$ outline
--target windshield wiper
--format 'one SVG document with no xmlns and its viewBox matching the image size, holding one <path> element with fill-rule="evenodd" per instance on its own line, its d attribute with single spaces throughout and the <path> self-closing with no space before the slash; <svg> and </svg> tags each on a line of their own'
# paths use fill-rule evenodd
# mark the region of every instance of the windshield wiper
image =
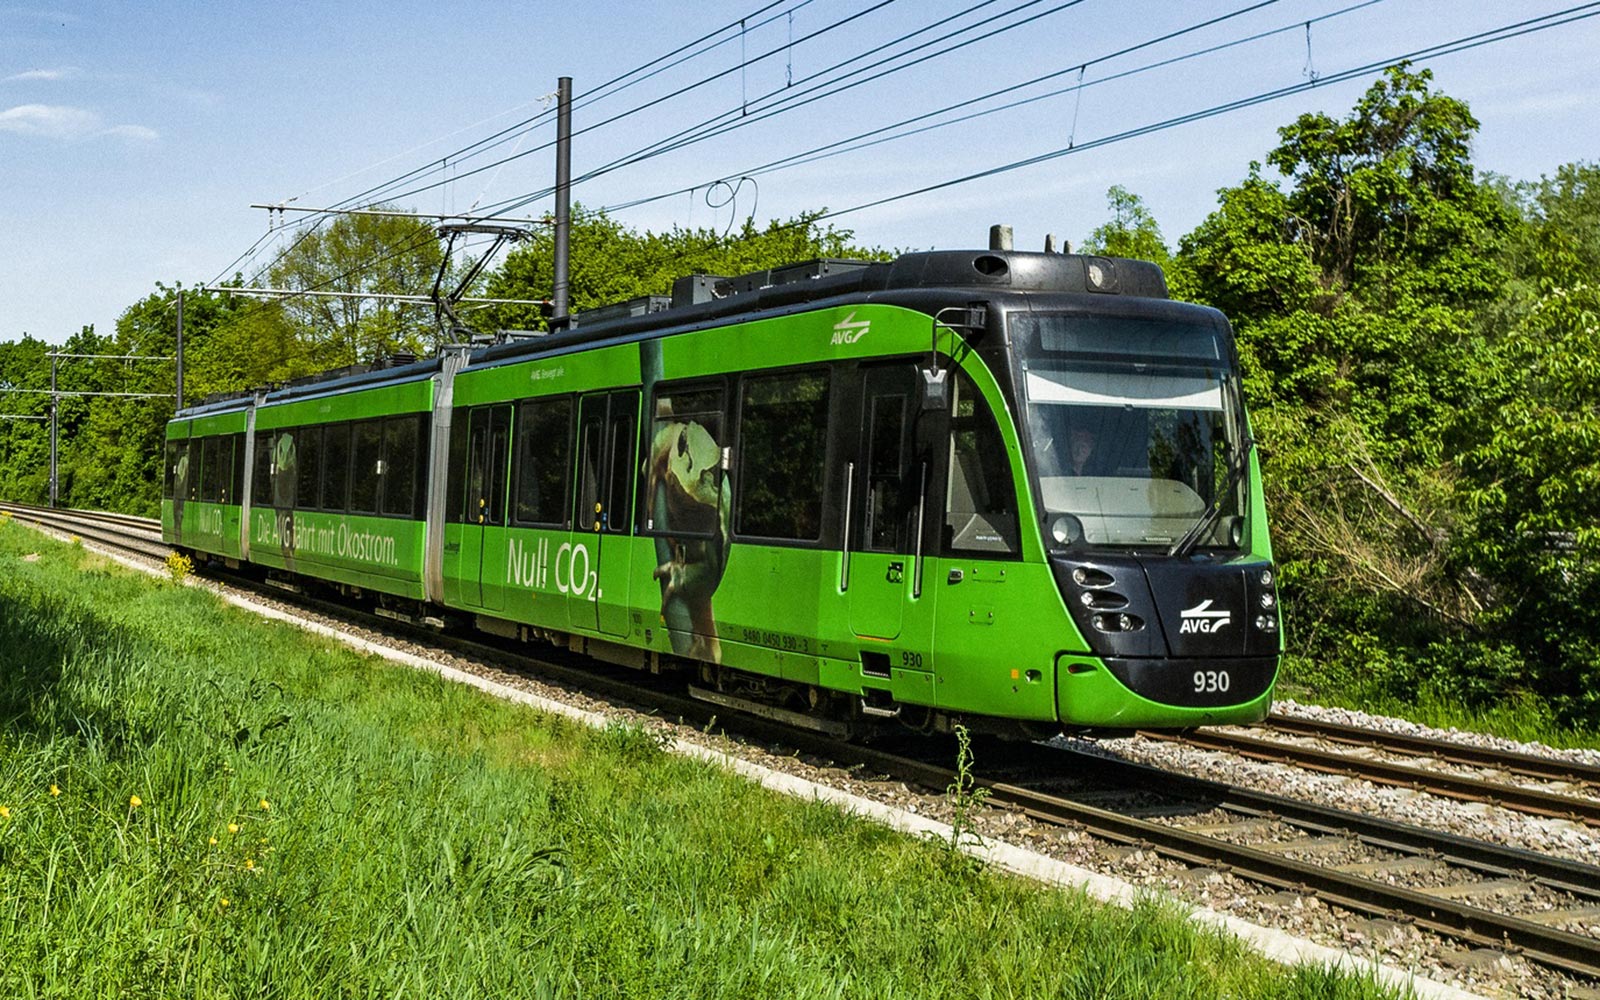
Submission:
<svg viewBox="0 0 1600 1000">
<path fill-rule="evenodd" d="M 1255 445 L 1254 438 L 1246 437 L 1242 442 L 1237 461 L 1230 467 L 1229 476 L 1224 487 L 1216 493 L 1211 503 L 1199 519 L 1167 552 L 1168 557 L 1185 557 L 1194 549 L 1200 538 L 1210 531 L 1224 507 L 1228 497 L 1234 493 L 1249 467 L 1249 457 Z"/>
</svg>

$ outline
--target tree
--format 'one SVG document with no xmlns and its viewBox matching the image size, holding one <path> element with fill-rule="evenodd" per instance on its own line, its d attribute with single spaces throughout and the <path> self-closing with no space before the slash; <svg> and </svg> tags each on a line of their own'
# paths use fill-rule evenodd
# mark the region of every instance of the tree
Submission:
<svg viewBox="0 0 1600 1000">
<path fill-rule="evenodd" d="M 1107 203 L 1112 215 L 1111 219 L 1094 230 L 1081 246 L 1082 252 L 1139 259 L 1153 262 L 1166 267 L 1170 264 L 1171 256 L 1156 222 L 1139 196 L 1120 185 L 1113 185 L 1107 192 Z"/>
<path fill-rule="evenodd" d="M 1471 404 L 1480 391 L 1472 358 L 1482 345 L 1476 340 L 1476 310 L 1499 295 L 1508 277 L 1499 249 L 1514 220 L 1499 195 L 1475 176 L 1467 151 L 1478 124 L 1463 103 L 1431 90 L 1431 73 L 1399 66 L 1387 70 L 1344 121 L 1309 113 L 1279 131 L 1282 142 L 1267 159 L 1291 185 L 1282 192 L 1254 170 L 1242 186 L 1222 192 L 1222 208 L 1180 243 L 1180 259 L 1193 276 L 1193 291 L 1232 315 L 1259 371 L 1255 386 L 1277 401 L 1353 413 L 1371 433 L 1382 456 L 1433 463 L 1442 460 L 1453 409 Z"/>
<path fill-rule="evenodd" d="M 311 228 L 267 273 L 271 287 L 351 293 L 426 295 L 432 288 L 443 261 L 443 249 L 433 228 L 417 218 L 383 215 L 344 215 L 322 228 Z M 431 307 L 355 297 L 308 296 L 283 300 L 282 309 L 289 324 L 301 328 L 320 369 L 331 369 L 404 351 L 425 354 L 438 338 L 431 333 Z M 371 206 L 378 211 L 390 206 Z"/>
<path fill-rule="evenodd" d="M 1466 558 L 1493 582 L 1500 598 L 1491 617 L 1497 630 L 1520 637 L 1539 688 L 1571 717 L 1592 722 L 1600 717 L 1600 418 L 1600 166 L 1572 163 L 1538 182 L 1502 188 L 1525 222 L 1506 255 L 1517 279 L 1502 302 L 1487 312 L 1485 325 L 1492 344 L 1486 365 L 1493 373 L 1480 408 L 1462 416 L 1463 436 L 1474 442 L 1462 458 L 1474 523 L 1460 545 Z"/>
<path fill-rule="evenodd" d="M 1316 673 L 1302 679 L 1412 696 L 1426 682 L 1457 695 L 1495 697 L 1527 679 L 1518 671 L 1524 654 L 1492 641 L 1482 628 L 1499 595 L 1494 581 L 1460 546 L 1475 522 L 1464 494 L 1459 459 L 1473 438 L 1463 415 L 1476 412 L 1494 380 L 1481 315 L 1512 279 L 1502 249 L 1517 229 L 1516 215 L 1494 188 L 1477 177 L 1468 154 L 1477 123 L 1464 104 L 1432 89 L 1430 74 L 1397 65 L 1372 85 L 1344 119 L 1308 113 L 1280 130 L 1280 144 L 1265 158 L 1280 180 L 1270 180 L 1255 163 L 1243 183 L 1220 192 L 1219 209 L 1180 241 L 1176 271 L 1180 293 L 1216 305 L 1229 315 L 1237 331 L 1257 436 L 1269 455 L 1267 484 L 1296 648 L 1317 659 Z"/>
<path fill-rule="evenodd" d="M 886 251 L 853 246 L 853 232 L 815 224 L 819 212 L 804 213 L 788 221 L 773 220 L 761 230 L 748 218 L 736 236 L 724 239 L 711 229 L 674 229 L 661 234 L 634 231 L 604 213 L 587 214 L 575 207 L 570 241 L 569 308 L 575 312 L 650 294 L 669 294 L 675 278 L 696 273 L 731 276 L 821 257 L 887 258 Z M 487 294 L 493 297 L 547 299 L 553 292 L 553 235 L 543 232 L 508 254 L 504 264 L 487 282 Z M 505 306 L 486 311 L 490 322 L 505 329 L 543 329 L 547 324 L 535 306 Z"/>
</svg>

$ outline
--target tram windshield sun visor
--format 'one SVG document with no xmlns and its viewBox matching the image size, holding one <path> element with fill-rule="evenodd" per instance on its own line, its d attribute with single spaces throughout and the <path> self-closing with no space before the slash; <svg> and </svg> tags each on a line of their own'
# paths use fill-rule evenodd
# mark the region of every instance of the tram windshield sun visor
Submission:
<svg viewBox="0 0 1600 1000">
<path fill-rule="evenodd" d="M 1187 551 L 1195 547 L 1236 549 L 1241 545 L 1248 450 L 1233 361 L 1217 330 L 1204 325 L 1122 317 L 1033 314 L 1013 317 L 1014 342 L 1025 355 L 1021 378 L 1028 426 L 1030 464 L 1044 505 L 1047 536 L 1058 546 L 1102 546 Z"/>
</svg>

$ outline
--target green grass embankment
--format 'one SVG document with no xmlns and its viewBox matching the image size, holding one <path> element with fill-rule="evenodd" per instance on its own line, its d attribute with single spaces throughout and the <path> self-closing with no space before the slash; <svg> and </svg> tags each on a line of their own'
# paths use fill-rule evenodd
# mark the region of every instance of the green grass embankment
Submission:
<svg viewBox="0 0 1600 1000">
<path fill-rule="evenodd" d="M 1387 995 L 1360 977 L 1276 967 L 1152 904 L 1127 912 L 952 861 L 948 852 L 819 805 L 784 799 L 709 766 L 664 754 L 650 734 L 626 727 L 594 732 L 234 611 L 203 591 L 153 581 L 9 523 L 0 528 L 0 996 L 261 997 L 1282 997 L 1351 998 Z"/>
</svg>

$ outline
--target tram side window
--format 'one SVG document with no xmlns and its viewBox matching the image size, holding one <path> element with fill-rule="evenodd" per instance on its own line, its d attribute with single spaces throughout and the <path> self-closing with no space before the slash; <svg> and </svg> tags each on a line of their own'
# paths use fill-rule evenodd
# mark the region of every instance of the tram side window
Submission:
<svg viewBox="0 0 1600 1000">
<path fill-rule="evenodd" d="M 382 423 L 375 420 L 356 423 L 352 430 L 352 471 L 350 487 L 350 509 L 352 513 L 375 514 L 379 512 L 380 487 L 384 464 L 382 457 Z"/>
<path fill-rule="evenodd" d="M 348 424 L 337 424 L 326 427 L 323 445 L 323 468 L 320 505 L 322 509 L 332 511 L 344 511 L 348 505 L 349 470 L 350 460 L 350 428 Z"/>
<path fill-rule="evenodd" d="M 231 503 L 233 499 L 228 492 L 232 477 L 231 436 L 215 436 L 206 439 L 205 448 L 204 473 L 205 477 L 204 490 L 206 501 L 216 503 Z"/>
<path fill-rule="evenodd" d="M 446 517 L 450 522 L 464 523 L 468 521 L 466 507 L 467 483 L 467 468 L 469 461 L 469 410 L 463 408 L 452 411 L 447 476 Z"/>
<path fill-rule="evenodd" d="M 245 452 L 245 435 L 241 432 L 230 436 L 232 459 L 231 465 L 232 475 L 228 493 L 228 502 L 237 505 L 242 504 L 244 492 Z"/>
<path fill-rule="evenodd" d="M 869 449 L 867 467 L 866 547 L 871 551 L 906 552 L 910 528 L 911 500 L 915 486 L 909 479 L 912 468 L 910 458 L 911 398 L 904 394 L 882 392 L 872 394 L 868 400 L 867 424 Z"/>
<path fill-rule="evenodd" d="M 710 536 L 720 531 L 724 490 L 723 449 L 728 440 L 724 433 L 725 391 L 721 384 L 658 387 L 653 401 L 650 444 L 644 465 L 644 481 L 639 508 L 643 531 L 656 533 Z"/>
<path fill-rule="evenodd" d="M 739 425 L 738 494 L 735 501 L 735 525 L 740 535 L 813 542 L 821 537 L 824 473 L 827 435 L 829 379 L 824 371 L 745 379 Z"/>
<path fill-rule="evenodd" d="M 944 535 L 945 552 L 993 555 L 1015 555 L 1019 550 L 1016 503 L 1007 453 L 993 415 L 968 375 L 957 370 L 954 402 L 952 407 L 948 481 Z"/>
<path fill-rule="evenodd" d="M 417 416 L 408 415 L 385 420 L 383 431 L 383 495 L 382 512 L 387 515 L 402 516 L 416 516 L 417 498 L 416 482 L 421 452 L 421 421 Z"/>
<path fill-rule="evenodd" d="M 488 454 L 486 524 L 504 525 L 506 509 L 512 407 L 508 405 L 496 405 L 490 412 L 490 432 Z"/>
<path fill-rule="evenodd" d="M 297 503 L 298 462 L 296 436 L 301 432 L 295 429 L 282 429 L 274 435 L 271 442 L 271 505 L 277 508 L 287 510 L 295 507 Z"/>
<path fill-rule="evenodd" d="M 514 513 L 516 523 L 565 526 L 567 522 L 567 487 L 570 479 L 573 399 L 569 396 L 524 401 L 521 405 L 517 419 L 517 445 Z"/>
<path fill-rule="evenodd" d="M 608 451 L 610 462 L 606 495 L 602 501 L 606 515 L 606 530 L 619 533 L 628 531 L 630 520 L 628 513 L 628 492 L 633 479 L 632 472 L 633 464 L 637 459 L 634 437 L 638 419 L 638 394 L 613 394 L 610 402 L 608 434 Z M 624 404 L 625 399 L 631 402 L 631 406 Z"/>
<path fill-rule="evenodd" d="M 294 431 L 297 454 L 298 480 L 296 494 L 296 504 L 300 509 L 317 509 L 320 488 L 322 427 L 305 427 Z"/>
<path fill-rule="evenodd" d="M 255 435 L 254 452 L 251 485 L 251 497 L 253 505 L 264 507 L 273 506 L 272 478 L 273 462 L 273 436 L 271 432 L 258 431 Z"/>
<path fill-rule="evenodd" d="M 181 445 L 174 441 L 167 441 L 165 448 L 164 481 L 163 486 L 163 498 L 169 500 L 175 498 L 174 487 L 177 476 L 177 468 Z"/>
<path fill-rule="evenodd" d="M 186 465 L 180 462 L 180 487 L 185 499 L 192 502 L 201 500 L 203 496 L 202 476 L 203 472 L 203 454 L 204 450 L 203 439 L 191 439 L 186 450 Z"/>
</svg>

